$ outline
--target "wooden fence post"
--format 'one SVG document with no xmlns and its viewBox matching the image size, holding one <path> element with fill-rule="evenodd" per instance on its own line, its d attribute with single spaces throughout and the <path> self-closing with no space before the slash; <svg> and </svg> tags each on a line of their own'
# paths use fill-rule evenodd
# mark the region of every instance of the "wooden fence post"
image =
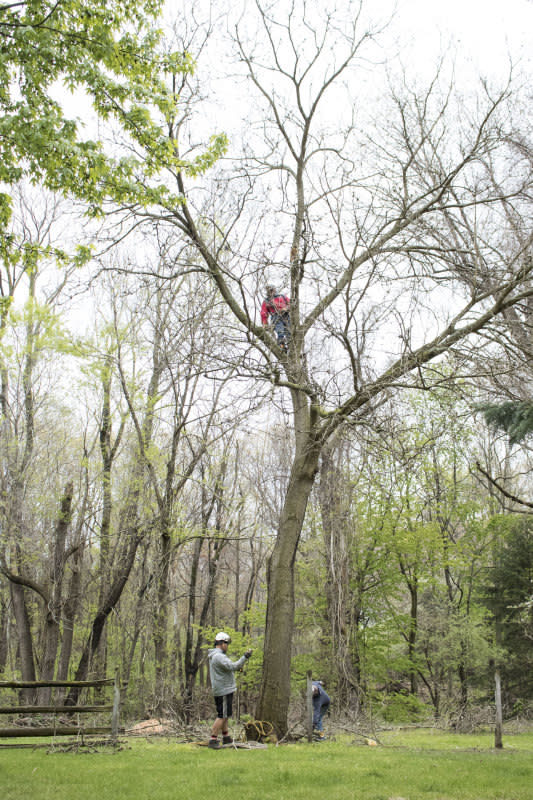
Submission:
<svg viewBox="0 0 533 800">
<path fill-rule="evenodd" d="M 117 666 L 115 671 L 115 675 L 113 693 L 113 704 L 111 726 L 111 735 L 113 740 L 116 740 L 118 735 L 120 707 L 120 683 L 119 670 Z"/>
<path fill-rule="evenodd" d="M 120 690 L 119 672 L 117 668 L 115 679 L 102 679 L 91 681 L 50 680 L 46 681 L 0 681 L 0 689 L 19 689 L 49 687 L 70 687 L 74 686 L 81 689 L 87 687 L 103 687 L 114 683 L 114 692 L 113 703 L 90 705 L 67 705 L 61 704 L 0 706 L 0 716 L 6 714 L 11 716 L 22 714 L 54 714 L 53 724 L 49 726 L 22 726 L 12 725 L 6 728 L 0 727 L 0 738 L 7 737 L 11 738 L 55 736 L 110 733 L 115 743 L 119 730 Z M 75 714 L 102 713 L 112 713 L 111 725 L 101 726 L 87 726 L 80 723 L 76 725 L 63 723 L 59 725 L 57 715 L 61 713 L 70 717 Z M 44 745 L 33 744 L 32 748 Z M 12 745 L 0 745 L 2 747 Z"/>
<path fill-rule="evenodd" d="M 501 680 L 499 668 L 496 666 L 494 674 L 495 686 L 495 734 L 494 745 L 497 750 L 503 748 L 503 739 L 502 735 L 503 729 L 503 721 L 501 695 Z"/>
<path fill-rule="evenodd" d="M 306 705 L 306 709 L 307 713 L 306 724 L 307 736 L 308 742 L 312 742 L 313 738 L 313 706 L 312 683 L 312 673 L 310 669 L 307 673 Z"/>
</svg>

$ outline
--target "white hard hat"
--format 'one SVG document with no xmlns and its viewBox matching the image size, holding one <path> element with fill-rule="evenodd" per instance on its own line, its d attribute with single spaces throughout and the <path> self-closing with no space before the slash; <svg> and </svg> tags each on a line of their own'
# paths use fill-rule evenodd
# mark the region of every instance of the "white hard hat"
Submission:
<svg viewBox="0 0 533 800">
<path fill-rule="evenodd" d="M 215 638 L 215 642 L 225 642 L 229 643 L 231 641 L 231 637 L 226 633 L 224 632 L 220 632 L 216 634 Z"/>
</svg>

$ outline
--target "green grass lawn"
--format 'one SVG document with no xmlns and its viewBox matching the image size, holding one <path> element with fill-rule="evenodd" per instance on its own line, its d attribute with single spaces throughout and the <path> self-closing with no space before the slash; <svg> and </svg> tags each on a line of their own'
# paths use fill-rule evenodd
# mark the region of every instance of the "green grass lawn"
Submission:
<svg viewBox="0 0 533 800">
<path fill-rule="evenodd" d="M 193 745 L 178 744 L 165 740 L 133 740 L 118 752 L 77 753 L 49 752 L 45 749 L 0 750 L 0 800 L 189 800 L 205 800 L 213 796 L 246 798 L 250 800 L 458 800 L 530 800 L 533 796 L 533 733 L 505 737 L 503 751 L 492 750 L 492 735 L 456 735 L 433 731 L 389 731 L 380 736 L 381 745 L 377 747 L 360 746 L 349 739 L 312 744 L 297 744 L 252 751 L 227 749 L 215 751 Z"/>
</svg>

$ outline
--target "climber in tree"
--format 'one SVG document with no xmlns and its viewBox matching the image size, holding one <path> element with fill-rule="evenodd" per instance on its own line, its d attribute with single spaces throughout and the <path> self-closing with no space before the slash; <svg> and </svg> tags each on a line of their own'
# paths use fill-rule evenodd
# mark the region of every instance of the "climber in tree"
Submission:
<svg viewBox="0 0 533 800">
<path fill-rule="evenodd" d="M 276 292 L 276 287 L 267 284 L 266 289 L 266 297 L 261 307 L 261 320 L 263 325 L 272 324 L 274 328 L 279 346 L 284 350 L 287 350 L 290 333 L 290 324 L 289 311 L 290 301 L 288 296 Z"/>
</svg>

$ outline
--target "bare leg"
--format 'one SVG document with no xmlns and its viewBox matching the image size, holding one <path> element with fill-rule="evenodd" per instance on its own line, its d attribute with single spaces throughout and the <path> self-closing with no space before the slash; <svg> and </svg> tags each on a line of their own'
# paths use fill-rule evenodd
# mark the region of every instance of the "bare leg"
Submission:
<svg viewBox="0 0 533 800">
<path fill-rule="evenodd" d="M 212 727 L 211 734 L 213 737 L 217 737 L 220 732 L 226 732 L 228 729 L 228 717 L 222 718 L 217 717 Z"/>
</svg>

